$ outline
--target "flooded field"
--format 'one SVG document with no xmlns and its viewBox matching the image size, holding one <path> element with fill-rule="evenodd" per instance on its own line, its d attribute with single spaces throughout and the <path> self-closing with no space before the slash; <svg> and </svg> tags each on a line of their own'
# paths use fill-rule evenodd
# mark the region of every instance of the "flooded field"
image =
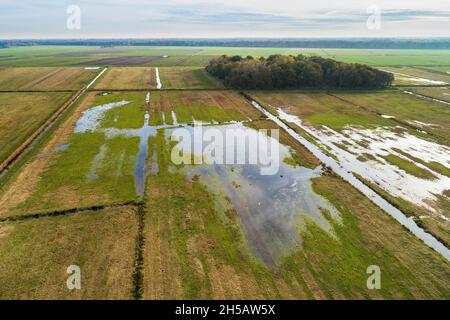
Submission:
<svg viewBox="0 0 450 320">
<path fill-rule="evenodd" d="M 322 152 L 316 145 L 311 143 L 302 137 L 297 133 L 282 122 L 281 119 L 292 122 L 302 129 L 308 132 L 310 130 L 302 125 L 300 120 L 296 117 L 293 117 L 284 113 L 279 114 L 279 118 L 271 114 L 262 107 L 258 103 L 254 102 L 254 106 L 265 113 L 269 118 L 276 122 L 279 126 L 283 128 L 304 145 L 317 157 L 353 186 L 363 193 L 387 213 L 389 214 L 427 244 L 441 254 L 448 260 L 450 260 L 450 250 L 438 240 L 422 229 L 412 220 L 407 218 L 403 213 L 380 196 L 374 191 L 353 176 L 351 172 L 352 169 L 341 165 L 340 159 L 336 160 Z"/>
<path fill-rule="evenodd" d="M 12 183 L 4 188 L 6 193 L 0 196 L 1 209 L 0 215 L 18 215 L 33 212 L 51 211 L 59 208 L 88 207 L 95 204 L 128 201 L 136 198 L 134 169 L 135 171 L 136 156 L 139 150 L 139 139 L 135 137 L 107 137 L 103 131 L 107 128 L 122 128 L 137 129 L 142 127 L 145 111 L 145 93 L 129 93 L 118 96 L 113 94 L 105 96 L 92 92 L 81 104 L 77 110 L 59 130 L 44 148 L 33 160 L 29 162 Z M 11 197 L 12 193 L 21 196 Z M 60 148 L 65 145 L 69 147 Z"/>
<path fill-rule="evenodd" d="M 56 111 L 70 98 L 71 93 L 0 93 L 0 164 L 15 150 Z"/>
<path fill-rule="evenodd" d="M 432 204 L 437 201 L 436 196 L 441 195 L 450 187 L 450 178 L 438 172 L 434 171 L 420 162 L 414 162 L 414 158 L 418 158 L 427 163 L 439 163 L 446 167 L 450 168 L 450 148 L 413 136 L 400 127 L 400 132 L 393 131 L 389 128 L 380 127 L 376 129 L 363 129 L 349 127 L 339 132 L 324 126 L 320 129 L 304 126 L 299 118 L 288 114 L 279 108 L 278 113 L 280 118 L 299 126 L 318 139 L 324 148 L 336 157 L 340 165 L 349 171 L 354 172 L 368 180 L 372 181 L 395 196 L 403 198 L 433 212 L 437 211 Z M 416 171 L 406 171 L 394 165 L 387 160 L 389 155 L 394 155 L 417 167 Z"/>
<path fill-rule="evenodd" d="M 440 87 L 434 88 L 411 88 L 407 90 L 421 95 L 428 97 L 436 99 L 440 101 L 444 101 L 450 104 L 450 88 L 448 87 Z"/>
<path fill-rule="evenodd" d="M 164 88 L 173 89 L 202 89 L 225 88 L 222 84 L 211 76 L 202 68 L 176 67 L 163 67 L 158 69 L 161 74 L 161 80 L 164 84 Z"/>
</svg>

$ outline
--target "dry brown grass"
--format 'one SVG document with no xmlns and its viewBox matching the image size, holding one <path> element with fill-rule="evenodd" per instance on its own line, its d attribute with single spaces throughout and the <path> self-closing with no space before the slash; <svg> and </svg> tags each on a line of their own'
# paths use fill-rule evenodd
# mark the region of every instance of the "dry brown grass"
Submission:
<svg viewBox="0 0 450 320">
<path fill-rule="evenodd" d="M 114 67 L 109 69 L 96 85 L 95 88 L 100 90 L 141 89 L 154 89 L 156 86 L 156 77 L 154 68 L 146 67 Z"/>
<path fill-rule="evenodd" d="M 38 67 L 21 67 L 19 68 L 0 68 L 0 90 L 42 90 L 46 91 L 57 90 L 78 90 L 89 83 L 100 70 L 86 70 L 83 68 L 68 67 L 70 68 Z"/>
<path fill-rule="evenodd" d="M 41 176 L 50 165 L 54 162 L 58 147 L 66 143 L 72 134 L 76 123 L 83 111 L 90 107 L 95 98 L 95 93 L 90 93 L 84 99 L 72 115 L 60 126 L 52 137 L 48 141 L 39 155 L 26 164 L 1 191 L 0 196 L 0 216 L 7 216 L 26 213 L 16 207 L 22 203 L 33 194 L 37 187 Z M 66 191 L 58 195 L 64 197 L 69 201 L 67 208 L 76 206 L 76 203 L 70 203 L 70 199 L 78 199 L 78 197 L 70 198 Z"/>
<path fill-rule="evenodd" d="M 6 235 L 0 236 L 0 299 L 132 299 L 131 293 L 133 288 L 132 277 L 134 269 L 134 259 L 135 239 L 137 232 L 137 222 L 135 209 L 131 207 L 123 207 L 94 212 L 87 212 L 65 216 L 34 219 L 11 223 L 0 223 L 0 235 L 6 230 Z M 78 265 L 81 269 L 81 290 L 67 290 L 66 281 L 69 275 L 65 272 L 70 265 Z"/>
<path fill-rule="evenodd" d="M 34 132 L 54 113 L 58 110 L 70 96 L 70 93 L 0 93 L 0 164 L 11 154 Z"/>
</svg>

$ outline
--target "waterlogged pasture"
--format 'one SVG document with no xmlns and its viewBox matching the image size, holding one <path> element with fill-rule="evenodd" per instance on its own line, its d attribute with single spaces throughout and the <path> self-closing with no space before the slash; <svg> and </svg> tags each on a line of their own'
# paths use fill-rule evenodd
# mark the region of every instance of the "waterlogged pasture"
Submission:
<svg viewBox="0 0 450 320">
<path fill-rule="evenodd" d="M 119 129 L 123 128 L 136 129 L 143 126 L 146 106 L 144 92 L 140 93 L 130 93 L 112 94 L 105 96 L 95 93 L 91 93 L 83 100 L 70 117 L 56 132 L 40 152 L 31 160 L 24 167 L 10 183 L 4 186 L 0 202 L 2 204 L 1 215 L 12 215 L 89 206 L 108 203 L 130 201 L 136 198 L 134 170 L 136 162 L 136 156 L 139 150 L 139 138 L 122 136 L 114 137 L 108 137 L 105 133 L 105 129 Z"/>
<path fill-rule="evenodd" d="M 69 99 L 71 93 L 0 93 L 0 163 L 4 160 L 25 141 L 35 131 L 55 112 Z"/>
<path fill-rule="evenodd" d="M 156 88 L 156 84 L 155 69 L 148 67 L 113 67 L 108 69 L 107 73 L 103 76 L 97 84 L 96 83 L 95 89 L 102 90 L 118 90 L 122 89 L 127 90 L 133 89 L 137 90 L 146 89 L 148 90 Z"/>
<path fill-rule="evenodd" d="M 394 84 L 403 85 L 445 85 L 450 83 L 450 74 L 439 72 L 431 69 L 408 67 L 381 67 L 382 70 L 390 72 L 394 74 L 395 78 Z"/>
<path fill-rule="evenodd" d="M 416 88 L 408 88 L 408 92 L 409 91 L 422 95 L 447 102 L 450 103 L 450 88 L 448 87 L 418 87 Z"/>
<path fill-rule="evenodd" d="M 195 121 L 215 122 L 239 121 L 251 119 L 255 119 L 261 116 L 257 111 L 253 109 L 247 101 L 240 95 L 236 92 L 232 91 L 168 91 L 164 92 L 152 92 L 151 104 L 150 105 L 152 117 L 150 119 L 150 124 L 162 124 L 164 121 L 169 124 L 184 123 L 191 123 Z M 172 110 L 176 115 L 176 119 L 173 119 Z"/>
</svg>

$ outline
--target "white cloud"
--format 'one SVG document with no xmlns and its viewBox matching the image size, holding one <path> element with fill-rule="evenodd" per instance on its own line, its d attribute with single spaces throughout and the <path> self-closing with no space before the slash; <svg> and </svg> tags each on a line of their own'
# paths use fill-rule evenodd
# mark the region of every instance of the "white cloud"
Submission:
<svg viewBox="0 0 450 320">
<path fill-rule="evenodd" d="M 226 0 L 73 0 L 54 1 L 48 0 L 24 0 L 20 1 L 0 0 L 0 20 L 2 24 L 0 31 L 0 38 L 23 37 L 187 37 L 228 37 L 277 36 L 294 37 L 317 36 L 447 36 L 450 29 L 450 1 L 424 0 L 342 0 L 332 2 L 328 0 L 248 0 L 237 2 Z M 79 5 L 82 10 L 82 27 L 80 31 L 71 32 L 65 28 L 66 8 L 69 4 Z M 367 9 L 371 4 L 381 8 L 382 28 L 379 30 L 370 30 L 366 28 Z"/>
</svg>

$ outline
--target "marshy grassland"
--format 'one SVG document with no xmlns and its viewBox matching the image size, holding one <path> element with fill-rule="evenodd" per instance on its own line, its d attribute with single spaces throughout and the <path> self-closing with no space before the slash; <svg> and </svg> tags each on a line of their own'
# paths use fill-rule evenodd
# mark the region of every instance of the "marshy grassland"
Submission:
<svg viewBox="0 0 450 320">
<path fill-rule="evenodd" d="M 449 105 L 403 93 L 409 91 L 444 100 L 447 87 L 420 86 L 371 91 L 318 90 L 239 91 L 225 86 L 202 69 L 211 58 L 225 53 L 266 57 L 274 53 L 318 55 L 347 62 L 364 63 L 435 81 L 446 81 L 445 69 L 450 67 L 450 56 L 446 50 L 364 50 L 180 47 L 35 47 L 0 50 L 0 162 L 9 156 L 78 91 L 82 94 L 0 176 L 0 299 L 450 299 L 450 264 L 446 258 L 431 248 L 316 157 L 309 149 L 252 105 L 251 100 L 257 101 L 290 128 L 331 158 L 449 248 L 450 242 L 450 128 Z M 173 138 L 176 129 L 186 129 L 192 136 L 201 123 L 203 129 L 239 129 L 250 135 L 260 130 L 279 129 L 280 172 L 267 178 L 260 174 L 261 165 L 174 164 L 172 151 L 181 149 L 180 141 Z M 125 64 L 112 66 L 89 88 L 85 88 L 103 68 L 85 70 L 93 61 L 122 57 Z M 68 290 L 66 284 L 70 264 L 80 266 L 82 275 L 82 290 Z M 371 291 L 367 286 L 367 268 L 373 264 L 381 268 L 381 289 Z M 126 57 L 152 56 L 154 60 L 133 66 L 127 65 Z M 156 66 L 160 74 L 163 89 L 157 90 Z M 193 152 L 190 157 L 204 159 L 208 156 Z"/>
</svg>

